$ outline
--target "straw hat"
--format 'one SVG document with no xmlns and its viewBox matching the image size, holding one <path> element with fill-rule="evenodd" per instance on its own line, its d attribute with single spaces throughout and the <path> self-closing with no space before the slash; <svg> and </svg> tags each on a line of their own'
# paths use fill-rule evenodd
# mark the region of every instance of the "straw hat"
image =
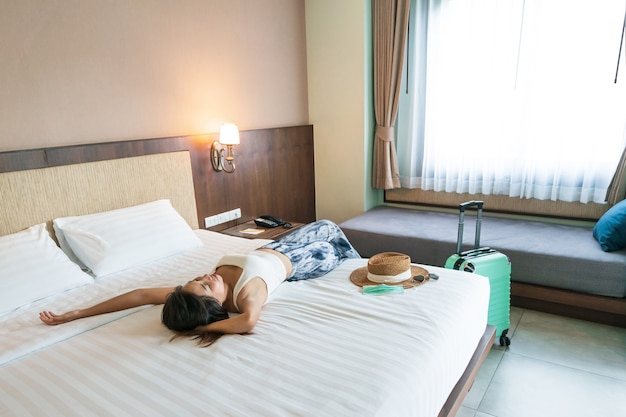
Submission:
<svg viewBox="0 0 626 417">
<path fill-rule="evenodd" d="M 355 284 L 359 286 L 387 284 L 385 285 L 401 285 L 405 288 L 409 288 L 418 286 L 428 281 L 429 275 L 427 270 L 419 266 L 411 265 L 411 261 L 409 256 L 401 253 L 393 252 L 384 252 L 372 256 L 368 261 L 368 265 L 357 269 L 352 272 L 349 279 Z M 415 276 L 420 276 L 425 277 L 421 282 L 412 278 Z"/>
</svg>

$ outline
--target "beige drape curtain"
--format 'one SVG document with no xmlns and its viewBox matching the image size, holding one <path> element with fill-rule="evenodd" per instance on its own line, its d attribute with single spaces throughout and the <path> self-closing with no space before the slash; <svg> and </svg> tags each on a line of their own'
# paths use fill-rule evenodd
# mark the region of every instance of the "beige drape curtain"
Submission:
<svg viewBox="0 0 626 417">
<path fill-rule="evenodd" d="M 408 25 L 410 5 L 410 0 L 372 0 L 373 28 L 374 99 L 376 124 L 373 159 L 373 187 L 379 189 L 387 189 L 400 188 L 400 181 L 397 158 L 395 149 L 394 128 L 397 112 L 402 70 Z"/>
<path fill-rule="evenodd" d="M 622 200 L 626 197 L 626 148 L 625 148 L 620 159 L 618 166 L 610 184 L 607 190 L 606 200 L 609 204 L 613 205 Z"/>
</svg>

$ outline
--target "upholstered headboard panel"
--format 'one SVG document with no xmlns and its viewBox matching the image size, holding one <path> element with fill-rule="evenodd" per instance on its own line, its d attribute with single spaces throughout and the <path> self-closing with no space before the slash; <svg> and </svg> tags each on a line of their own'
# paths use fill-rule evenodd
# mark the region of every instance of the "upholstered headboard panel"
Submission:
<svg viewBox="0 0 626 417">
<path fill-rule="evenodd" d="M 71 215 L 81 215 L 126 207 L 161 199 L 169 199 L 174 207 L 185 219 L 193 229 L 198 229 L 198 219 L 189 151 L 182 151 L 52 167 L 20 171 L 0 173 L 0 235 L 12 233 L 46 221 L 49 225 L 54 218 Z"/>
</svg>

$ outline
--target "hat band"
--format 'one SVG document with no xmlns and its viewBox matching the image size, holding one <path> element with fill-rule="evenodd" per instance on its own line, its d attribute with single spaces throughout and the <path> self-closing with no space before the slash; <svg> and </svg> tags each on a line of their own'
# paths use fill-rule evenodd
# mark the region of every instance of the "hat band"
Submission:
<svg viewBox="0 0 626 417">
<path fill-rule="evenodd" d="M 374 274 L 370 272 L 367 273 L 367 278 L 371 281 L 379 283 L 396 283 L 404 281 L 411 277 L 411 270 L 409 269 L 397 275 L 380 275 Z"/>
</svg>

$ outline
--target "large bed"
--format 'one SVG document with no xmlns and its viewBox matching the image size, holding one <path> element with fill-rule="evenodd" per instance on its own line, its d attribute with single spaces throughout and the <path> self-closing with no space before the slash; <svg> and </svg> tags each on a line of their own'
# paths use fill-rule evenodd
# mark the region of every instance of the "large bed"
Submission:
<svg viewBox="0 0 626 417">
<path fill-rule="evenodd" d="M 160 322 L 161 306 L 148 306 L 79 320 L 57 326 L 46 326 L 37 319 L 41 309 L 59 312 L 84 307 L 138 287 L 176 286 L 211 270 L 223 254 L 249 252 L 268 241 L 241 238 L 199 229 L 188 152 L 171 153 L 0 174 L 3 218 L 0 242 L 32 226 L 45 223 L 45 238 L 60 240 L 51 221 L 167 200 L 199 244 L 121 269 L 86 275 L 90 278 L 5 311 L 0 316 L 0 415 L 5 416 L 375 416 L 454 416 L 493 342 L 494 329 L 486 323 L 489 294 L 488 280 L 478 275 L 426 266 L 441 278 L 407 290 L 402 294 L 366 295 L 349 278 L 352 271 L 368 264 L 366 259 L 350 259 L 325 276 L 313 280 L 283 283 L 271 296 L 251 334 L 224 336 L 208 348 L 200 348 L 195 341 L 181 337 L 171 341 L 172 335 Z M 168 229 L 169 223 L 158 219 L 153 228 Z M 131 233 L 124 241 L 133 247 Z M 137 218 L 128 218 L 128 223 L 138 224 Z M 24 271 L 32 265 L 22 260 Z M 112 221 L 111 229 L 121 225 Z"/>
</svg>

